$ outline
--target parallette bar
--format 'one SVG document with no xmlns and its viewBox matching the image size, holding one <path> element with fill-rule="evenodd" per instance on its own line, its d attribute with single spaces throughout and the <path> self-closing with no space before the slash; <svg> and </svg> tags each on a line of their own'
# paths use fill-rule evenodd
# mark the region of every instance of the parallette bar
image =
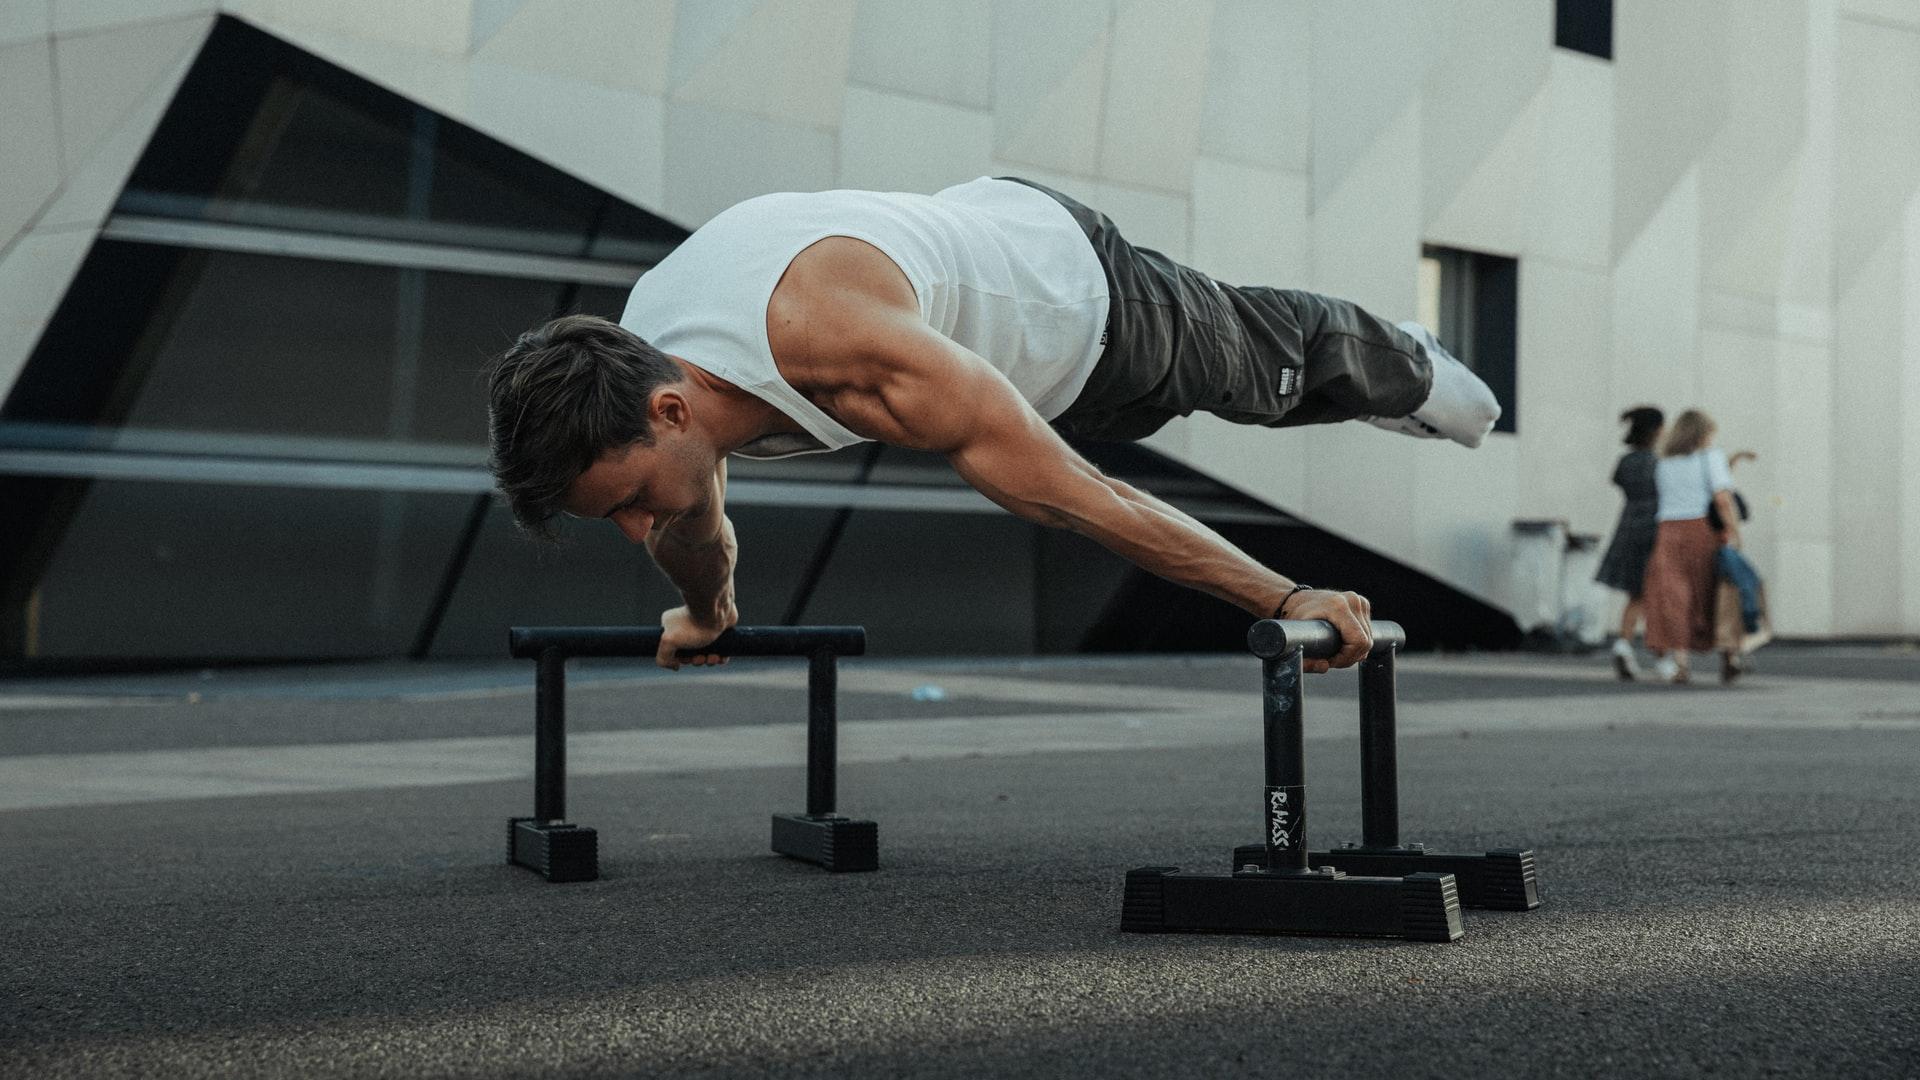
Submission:
<svg viewBox="0 0 1920 1080">
<path fill-rule="evenodd" d="M 805 656 L 824 650 L 839 656 L 865 655 L 866 631 L 860 626 L 735 626 L 700 650 L 699 654 L 738 657 Z M 514 627 L 509 630 L 509 652 L 514 658 L 535 659 L 544 651 L 555 650 L 568 657 L 652 656 L 658 651 L 662 628 L 657 626 L 611 627 Z"/>
<path fill-rule="evenodd" d="M 1285 620 L 1265 619 L 1257 622 L 1249 629 L 1247 641 L 1250 651 L 1264 659 L 1276 658 L 1298 647 L 1307 659 L 1327 659 L 1339 652 L 1342 640 L 1331 622 L 1320 620 Z M 1396 622 L 1375 620 L 1371 625 L 1373 637 L 1371 655 L 1386 649 L 1405 647 L 1406 631 Z"/>
</svg>

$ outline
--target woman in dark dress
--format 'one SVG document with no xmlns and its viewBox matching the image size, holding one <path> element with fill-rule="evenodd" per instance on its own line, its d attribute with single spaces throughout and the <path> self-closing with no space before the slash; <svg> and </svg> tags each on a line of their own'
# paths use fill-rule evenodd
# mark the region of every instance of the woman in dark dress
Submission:
<svg viewBox="0 0 1920 1080">
<path fill-rule="evenodd" d="M 1664 430 L 1664 414 L 1653 406 L 1639 406 L 1626 410 L 1619 419 L 1629 426 L 1624 441 L 1631 449 L 1618 460 L 1611 481 L 1622 489 L 1626 499 L 1612 540 L 1602 560 L 1596 578 L 1601 584 L 1625 592 L 1629 597 L 1612 651 L 1614 668 L 1622 680 L 1633 680 L 1638 672 L 1633 640 L 1643 613 L 1643 581 L 1658 529 L 1656 518 L 1658 494 L 1655 482 L 1655 447 Z"/>
</svg>

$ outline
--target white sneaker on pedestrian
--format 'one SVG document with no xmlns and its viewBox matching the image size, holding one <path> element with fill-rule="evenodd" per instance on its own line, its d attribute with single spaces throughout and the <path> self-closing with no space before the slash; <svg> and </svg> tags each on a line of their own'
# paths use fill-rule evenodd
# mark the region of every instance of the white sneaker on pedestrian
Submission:
<svg viewBox="0 0 1920 1080">
<path fill-rule="evenodd" d="M 1679 682 L 1682 670 L 1676 660 L 1669 656 L 1663 656 L 1658 659 L 1655 665 L 1654 672 L 1659 681 L 1668 682 Z"/>
<path fill-rule="evenodd" d="M 1396 326 L 1421 344 L 1432 366 L 1433 379 L 1428 398 L 1409 415 L 1402 417 L 1365 417 L 1366 422 L 1380 428 L 1422 438 L 1448 438 L 1470 448 L 1478 447 L 1501 415 L 1501 409 L 1490 388 L 1475 374 L 1444 348 L 1429 329 L 1415 321 L 1404 321 Z"/>
<path fill-rule="evenodd" d="M 1612 647 L 1612 662 L 1618 678 L 1624 681 L 1635 681 L 1641 673 L 1631 641 L 1624 638 L 1616 638 Z"/>
</svg>

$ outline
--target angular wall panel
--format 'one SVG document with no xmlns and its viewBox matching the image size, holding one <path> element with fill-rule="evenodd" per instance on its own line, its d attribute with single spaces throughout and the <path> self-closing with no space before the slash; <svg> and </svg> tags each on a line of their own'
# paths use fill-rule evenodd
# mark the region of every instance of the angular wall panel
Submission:
<svg viewBox="0 0 1920 1080">
<path fill-rule="evenodd" d="M 1837 6 L 1842 15 L 1856 16 L 1865 21 L 1874 21 L 1907 28 L 1920 33 L 1920 7 L 1916 7 L 1910 0 L 1838 0 Z"/>
<path fill-rule="evenodd" d="M 1455 0 L 1415 4 L 1386 0 L 1313 0 L 1310 51 L 1314 197 L 1316 206 L 1343 184 L 1350 173 L 1368 166 L 1365 160 L 1386 129 L 1397 123 L 1415 99 L 1440 51 L 1434 43 L 1451 41 Z M 1397 164 L 1414 172 L 1417 187 L 1418 156 Z"/>
<path fill-rule="evenodd" d="M 1193 462 L 1206 474 L 1263 501 L 1296 514 L 1304 514 L 1309 504 L 1307 481 L 1309 450 L 1317 434 L 1312 428 L 1275 429 L 1231 423 L 1207 414 L 1196 414 L 1179 426 L 1179 440 L 1157 440 L 1154 447 L 1184 462 Z"/>
<path fill-rule="evenodd" d="M 469 109 L 468 86 L 471 65 L 464 59 L 418 45 L 340 33 L 298 21 L 285 22 L 263 21 L 257 24 L 281 38 L 377 84 L 453 118 L 467 121 Z M 261 0 L 237 0 L 249 6 Z"/>
<path fill-rule="evenodd" d="M 474 61 L 490 65 L 516 68 L 658 97 L 667 94 L 675 12 L 673 0 L 514 0 L 517 13 L 474 50 Z"/>
<path fill-rule="evenodd" d="M 1781 294 L 1790 275 L 1787 265 L 1799 193 L 1805 178 L 1798 159 L 1771 176 L 1772 190 L 1750 193 L 1738 197 L 1745 205 L 1737 215 L 1713 210 L 1713 199 L 1706 199 L 1702 211 L 1714 220 L 1702 222 L 1703 281 L 1710 286 L 1751 296 L 1771 298 Z"/>
<path fill-rule="evenodd" d="M 1620 496 L 1609 480 L 1619 450 L 1616 417 L 1623 409 L 1650 399 L 1631 389 L 1618 396 L 1610 384 L 1613 349 L 1610 309 L 1592 300 L 1609 290 L 1609 278 L 1601 271 L 1548 261 L 1521 259 L 1517 403 L 1520 439 L 1517 459 L 1518 515 L 1567 519 L 1578 532 L 1606 532 L 1612 525 Z"/>
<path fill-rule="evenodd" d="M 1423 238 L 1427 242 L 1491 253 L 1516 254 L 1528 248 L 1539 170 L 1550 91 L 1545 83 L 1458 186 L 1451 200 L 1434 212 L 1429 188 L 1428 217 Z M 1422 142 L 1433 138 L 1431 124 Z"/>
<path fill-rule="evenodd" d="M 471 48 L 477 49 L 483 46 L 522 9 L 526 0 L 473 0 L 471 23 Z"/>
<path fill-rule="evenodd" d="M 1743 548 L 1765 577 L 1774 577 L 1781 521 L 1773 500 L 1788 494 L 1780 487 L 1780 459 L 1799 452 L 1793 443 L 1779 437 L 1773 393 L 1780 343 L 1769 335 L 1706 328 L 1701 335 L 1701 373 L 1705 391 L 1700 402 L 1719 424 L 1716 445 L 1730 454 L 1743 449 L 1757 450 L 1760 458 L 1736 466 L 1733 480 L 1752 506 L 1753 515 L 1743 528 Z"/>
<path fill-rule="evenodd" d="M 1311 279 L 1311 241 L 1307 205 L 1309 182 L 1305 174 L 1274 171 L 1211 158 L 1199 158 L 1193 169 L 1193 228 L 1191 264 L 1221 280 L 1239 284 L 1300 287 Z"/>
<path fill-rule="evenodd" d="M 839 140 L 840 157 L 836 185 L 841 187 L 929 193 L 986 174 L 991 164 L 993 123 L 991 113 L 857 87 L 847 88 Z M 902 146 L 915 146 L 915 154 L 901 154 Z"/>
<path fill-rule="evenodd" d="M 672 102 L 667 107 L 663 212 L 677 222 L 692 229 L 738 201 L 770 192 L 824 190 L 833 187 L 838 157 L 835 137 L 819 129 L 690 103 Z"/>
<path fill-rule="evenodd" d="M 1838 65 L 1836 112 L 1836 211 L 1834 246 L 1839 290 L 1847 290 L 1850 275 L 1868 262 L 1888 236 L 1898 230 L 1907 202 L 1920 187 L 1920 139 L 1913 136 L 1920 109 L 1920 35 L 1879 25 L 1842 20 L 1837 37 Z"/>
<path fill-rule="evenodd" d="M 1899 632 L 1903 610 L 1902 570 L 1897 561 L 1902 550 L 1900 482 L 1891 475 L 1901 458 L 1905 436 L 1900 396 L 1906 352 L 1904 303 L 1910 300 L 1912 286 L 1904 277 L 1905 252 L 1901 236 L 1890 237 L 1850 275 L 1850 285 L 1840 293 L 1837 313 L 1832 400 L 1832 516 L 1845 526 L 1834 531 L 1834 616 L 1836 633 L 1883 634 Z"/>
<path fill-rule="evenodd" d="M 1728 116 L 1701 160 L 1703 266 L 1711 283 L 1771 295 L 1778 287 L 1782 239 L 1791 205 L 1791 191 L 1807 130 L 1806 82 L 1808 69 L 1807 8 L 1804 0 L 1786 0 L 1770 5 L 1733 4 L 1727 12 L 1729 22 L 1719 30 L 1726 47 L 1730 90 Z"/>
<path fill-rule="evenodd" d="M 852 33 L 849 80 L 852 84 L 923 97 L 970 108 L 987 109 L 992 106 L 992 0 L 864 0 L 857 6 Z"/>
<path fill-rule="evenodd" d="M 1776 534 L 1782 544 L 1790 540 L 1830 543 L 1835 533 L 1832 509 L 1833 411 L 1833 360 L 1828 347 L 1782 340 L 1777 347 L 1775 371 L 1771 386 L 1777 442 L 1760 450 L 1770 460 L 1773 483 L 1768 510 L 1777 517 Z"/>
<path fill-rule="evenodd" d="M 1416 103 L 1392 123 L 1381 129 L 1374 143 L 1347 173 L 1344 183 L 1317 195 L 1312 217 L 1315 289 L 1360 303 L 1386 318 L 1409 318 L 1414 314 L 1416 273 L 1421 239 L 1419 160 L 1420 113 Z"/>
<path fill-rule="evenodd" d="M 1902 304 L 1903 316 L 1899 426 L 1901 440 L 1899 466 L 1894 472 L 1898 485 L 1900 552 L 1904 608 L 1898 625 L 1905 627 L 1920 627 L 1920 196 L 1909 202 L 1905 218 Z"/>
<path fill-rule="evenodd" d="M 18 233 L 33 222 L 60 184 L 62 173 L 51 42 L 43 39 L 0 47 L 0 100 L 7 104 L 0 112 L 0 155 L 7 163 L 0 179 L 0 252 Z"/>
<path fill-rule="evenodd" d="M 149 24 L 55 38 L 55 64 L 57 68 L 63 165 L 66 172 L 79 168 L 126 117 L 203 39 L 208 21 L 203 17 Z"/>
<path fill-rule="evenodd" d="M 1508 136 L 1520 115 L 1535 99 L 1549 76 L 1553 13 L 1548 3 L 1513 4 L 1510 0 L 1457 0 L 1447 21 L 1447 35 L 1432 46 L 1446 51 L 1428 71 L 1421 95 L 1422 121 L 1422 169 L 1425 217 L 1432 218 L 1455 200 L 1483 163 Z"/>
<path fill-rule="evenodd" d="M 94 231 L 86 229 L 31 231 L 17 238 L 0 256 L 0 401 L 11 390 L 22 367 L 94 238 Z"/>
<path fill-rule="evenodd" d="M 49 204 L 40 218 L 41 227 L 54 228 L 77 226 L 96 229 L 101 225 L 198 51 L 199 42 L 213 21 L 205 20 L 193 46 L 181 51 L 172 65 L 120 119 L 117 124 L 67 176 L 57 197 Z"/>
<path fill-rule="evenodd" d="M 1613 273 L 1613 400 L 1646 400 L 1659 403 L 1671 413 L 1694 404 L 1705 404 L 1698 368 L 1700 316 L 1698 230 L 1699 213 L 1697 183 L 1690 176 L 1674 186 L 1661 210 L 1637 233 L 1634 242 L 1621 254 Z"/>
<path fill-rule="evenodd" d="M 0 4 L 0 45 L 8 45 L 45 38 L 51 31 L 51 10 L 49 0 L 19 0 L 13 3 Z"/>
<path fill-rule="evenodd" d="M 996 157 L 1056 171 L 1092 176 L 1098 168 L 1101 121 L 1113 16 L 1111 2 L 1084 3 L 1079 0 L 995 0 L 992 63 Z"/>
<path fill-rule="evenodd" d="M 219 6 L 216 0 L 51 0 L 51 17 L 53 33 L 60 35 L 90 32 L 195 15 L 212 16 Z M 13 0 L 22 6 L 39 0 Z"/>
<path fill-rule="evenodd" d="M 666 104 L 659 98 L 559 76 L 477 63 L 471 67 L 466 119 L 475 127 L 625 199 L 641 205 L 659 205 L 664 195 L 663 143 Z M 554 115 L 567 115 L 573 123 L 553 124 Z"/>
<path fill-rule="evenodd" d="M 1783 539 L 1779 544 L 1774 576 L 1767 581 L 1768 600 L 1776 634 L 1782 636 L 1825 636 L 1840 633 L 1836 626 L 1833 582 L 1835 571 L 1835 548 L 1830 542 Z"/>
<path fill-rule="evenodd" d="M 471 48 L 475 0 L 408 0 L 403 4 L 385 0 L 327 0 L 323 4 L 310 0 L 221 0 L 221 10 L 246 17 L 282 36 L 293 40 L 297 27 L 369 42 L 422 50 L 450 58 L 464 57 Z"/>
<path fill-rule="evenodd" d="M 1203 101 L 1212 4 L 1193 0 L 1125 0 L 1116 19 L 1107 76 L 1099 166 L 1102 176 L 1119 182 L 1183 193 L 1190 188 Z"/>
<path fill-rule="evenodd" d="M 762 0 L 678 0 L 673 28 L 669 74 L 670 86 L 677 86 L 691 78 L 714 54 L 734 31 L 760 6 Z"/>
<path fill-rule="evenodd" d="M 1695 165 L 1729 116 L 1728 59 L 1720 28 L 1728 24 L 1728 0 L 1694 0 L 1680 5 L 1660 0 L 1616 0 L 1614 17 L 1616 86 L 1613 250 L 1623 251 L 1668 201 L 1673 188 Z"/>
<path fill-rule="evenodd" d="M 1558 48 L 1552 57 L 1537 174 L 1533 180 L 1534 199 L 1528 204 L 1529 253 L 1603 270 L 1611 265 L 1615 183 L 1615 74 L 1611 64 Z"/>
<path fill-rule="evenodd" d="M 1312 158 L 1312 133 L 1309 0 L 1215 0 L 1207 68 L 1207 84 L 1200 125 L 1200 153 L 1215 158 L 1300 173 L 1310 170 Z"/>
<path fill-rule="evenodd" d="M 854 0 L 766 0 L 732 27 L 706 58 L 672 89 L 671 100 L 759 115 L 778 120 L 829 128 L 838 123 L 847 76 Z"/>
</svg>

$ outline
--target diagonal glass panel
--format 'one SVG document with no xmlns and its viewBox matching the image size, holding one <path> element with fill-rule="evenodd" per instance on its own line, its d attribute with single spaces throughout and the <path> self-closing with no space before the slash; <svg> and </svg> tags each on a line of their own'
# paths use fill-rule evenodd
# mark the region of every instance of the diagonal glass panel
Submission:
<svg viewBox="0 0 1920 1080">
<path fill-rule="evenodd" d="M 656 262 L 686 234 L 679 227 L 234 18 L 222 17 L 217 24 L 125 188 L 115 212 L 542 253 Z"/>
<path fill-rule="evenodd" d="M 454 564 L 475 493 L 461 487 L 485 464 L 484 362 L 529 327 L 570 311 L 617 314 L 632 280 L 684 239 L 686 230 L 229 16 L 220 17 L 175 95 L 106 224 L 0 409 L 0 533 L 0 658 L 68 655 L 192 656 L 389 654 L 430 639 L 445 568 Z M 301 469 L 334 477 L 327 483 L 287 479 Z"/>
</svg>

